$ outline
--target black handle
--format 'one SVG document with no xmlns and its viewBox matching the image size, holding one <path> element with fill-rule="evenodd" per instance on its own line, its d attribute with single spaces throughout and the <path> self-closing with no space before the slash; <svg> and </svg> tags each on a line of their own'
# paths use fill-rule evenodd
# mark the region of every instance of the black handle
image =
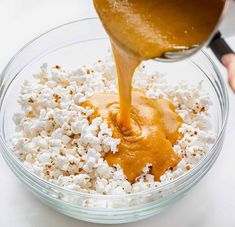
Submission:
<svg viewBox="0 0 235 227">
<path fill-rule="evenodd" d="M 218 32 L 214 37 L 210 43 L 209 46 L 219 61 L 222 63 L 222 58 L 225 54 L 234 53 L 234 52 L 222 37 L 220 32 Z"/>
</svg>

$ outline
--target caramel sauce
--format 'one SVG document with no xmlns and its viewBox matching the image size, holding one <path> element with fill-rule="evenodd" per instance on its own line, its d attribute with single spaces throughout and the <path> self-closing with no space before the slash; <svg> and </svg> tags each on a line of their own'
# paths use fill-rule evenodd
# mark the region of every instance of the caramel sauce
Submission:
<svg viewBox="0 0 235 227">
<path fill-rule="evenodd" d="M 112 43 L 112 47 L 114 55 L 116 66 L 118 77 L 119 96 L 120 106 L 120 124 L 124 130 L 131 130 L 131 121 L 130 116 L 131 104 L 132 78 L 134 73 L 137 66 L 140 64 L 141 60 L 132 53 L 126 51 L 121 48 L 120 48 L 114 43 Z"/>
<path fill-rule="evenodd" d="M 130 182 L 134 182 L 148 163 L 152 164 L 151 172 L 154 176 L 155 180 L 159 180 L 160 176 L 167 170 L 176 166 L 180 159 L 175 153 L 172 146 L 182 135 L 177 132 L 183 121 L 175 111 L 173 104 L 170 101 L 162 99 L 152 100 L 148 98 L 140 91 L 132 91 L 132 77 L 137 66 L 144 60 L 162 56 L 165 52 L 172 51 L 183 50 L 200 44 L 206 40 L 212 32 L 224 5 L 224 0 L 196 0 L 192 1 L 186 0 L 94 0 L 94 4 L 104 26 L 110 37 L 118 76 L 119 96 L 115 94 L 95 94 L 83 105 L 93 107 L 96 110 L 92 117 L 101 116 L 106 120 L 113 133 L 113 136 L 120 139 L 121 141 L 118 147 L 118 152 L 114 154 L 110 153 L 106 154 L 105 158 L 111 166 L 119 164 Z"/>
<path fill-rule="evenodd" d="M 172 145 L 183 136 L 178 131 L 183 121 L 178 114 L 176 114 L 173 104 L 169 100 L 159 99 L 153 100 L 148 98 L 140 91 L 132 91 L 132 103 L 130 111 L 131 130 L 123 130 L 123 129 L 119 122 L 121 116 L 119 98 L 117 94 L 102 93 L 96 94 L 89 98 L 84 104 L 84 108 L 88 106 L 95 109 L 95 113 L 91 116 L 90 120 L 96 117 L 100 116 L 107 122 L 113 133 L 113 138 L 119 138 L 121 141 L 118 148 L 118 152 L 114 154 L 110 152 L 104 157 L 111 166 L 119 164 L 130 182 L 134 182 L 135 180 L 141 173 L 146 164 L 151 163 L 152 165 L 151 173 L 154 175 L 157 181 L 163 173 L 171 167 L 174 167 L 180 160 L 173 150 Z"/>
</svg>

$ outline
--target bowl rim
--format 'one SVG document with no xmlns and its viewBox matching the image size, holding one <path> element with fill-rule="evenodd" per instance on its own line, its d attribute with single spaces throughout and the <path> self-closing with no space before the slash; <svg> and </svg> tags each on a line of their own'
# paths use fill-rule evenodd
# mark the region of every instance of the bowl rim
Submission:
<svg viewBox="0 0 235 227">
<path fill-rule="evenodd" d="M 199 171 L 207 162 L 210 158 L 216 151 L 217 145 L 221 140 L 227 125 L 229 109 L 229 98 L 225 83 L 219 70 L 215 63 L 211 58 L 204 50 L 199 50 L 207 59 L 215 72 L 220 83 L 222 88 L 222 92 L 225 98 L 223 101 L 225 106 L 224 111 L 224 118 L 222 123 L 221 128 L 213 145 L 208 152 L 208 154 L 195 165 L 190 171 L 186 172 L 172 181 L 166 183 L 155 188 L 149 189 L 139 192 L 129 194 L 119 195 L 108 195 L 94 194 L 78 191 L 73 190 L 61 187 L 42 178 L 30 171 L 17 157 L 11 149 L 5 142 L 2 133 L 0 133 L 0 144 L 5 152 L 16 162 L 17 168 L 21 168 L 23 172 L 30 176 L 33 181 L 42 183 L 49 187 L 56 189 L 63 193 L 68 193 L 79 197 L 83 197 L 95 199 L 122 199 L 126 197 L 130 198 L 134 197 L 138 197 L 142 195 L 146 195 L 158 192 L 168 188 L 177 183 L 186 181 L 192 177 L 190 176 Z M 38 40 L 49 33 L 61 28 L 74 24 L 79 23 L 86 21 L 93 21 L 98 19 L 98 17 L 90 17 L 88 18 L 83 18 L 76 20 L 54 27 L 39 35 L 30 41 L 26 43 L 23 47 L 18 50 L 9 61 L 4 68 L 1 74 L 0 83 L 0 88 L 2 85 L 4 76 L 8 71 L 10 67 L 12 62 L 16 59 L 21 52 L 31 44 Z M 2 100 L 0 104 L 0 108 L 4 99 L 4 95 L 3 98 L 1 93 L 0 98 Z"/>
</svg>

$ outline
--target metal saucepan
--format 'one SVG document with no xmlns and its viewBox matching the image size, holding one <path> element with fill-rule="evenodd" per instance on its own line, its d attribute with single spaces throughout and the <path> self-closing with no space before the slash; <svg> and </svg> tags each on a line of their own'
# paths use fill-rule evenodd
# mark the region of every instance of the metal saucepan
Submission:
<svg viewBox="0 0 235 227">
<path fill-rule="evenodd" d="M 209 37 L 207 41 L 206 39 L 201 45 L 194 47 L 191 48 L 187 50 L 170 52 L 166 52 L 162 58 L 157 58 L 158 61 L 171 62 L 175 61 L 182 60 L 189 57 L 198 51 L 202 48 L 206 46 L 210 47 L 213 52 L 220 62 L 222 62 L 222 58 L 225 54 L 234 53 L 233 51 L 226 42 L 225 43 L 224 37 L 226 38 L 230 36 L 235 35 L 235 0 L 225 0 L 224 2 L 224 6 L 220 17 L 215 25 L 215 29 Z"/>
</svg>

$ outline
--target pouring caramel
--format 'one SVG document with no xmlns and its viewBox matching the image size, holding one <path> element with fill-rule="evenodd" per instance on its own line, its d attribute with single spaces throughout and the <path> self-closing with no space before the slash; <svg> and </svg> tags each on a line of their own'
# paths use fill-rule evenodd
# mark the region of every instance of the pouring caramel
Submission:
<svg viewBox="0 0 235 227">
<path fill-rule="evenodd" d="M 130 182 L 134 182 L 136 178 L 140 175 L 144 167 L 148 164 L 152 165 L 151 172 L 154 176 L 155 180 L 159 180 L 161 175 L 167 170 L 176 166 L 180 160 L 174 151 L 172 147 L 182 136 L 178 131 L 183 121 L 179 115 L 175 112 L 174 106 L 170 101 L 162 99 L 151 100 L 140 91 L 132 91 L 132 78 L 137 66 L 144 60 L 162 56 L 165 52 L 172 51 L 183 50 L 200 44 L 209 37 L 219 17 L 224 4 L 224 0 L 144 0 L 94 0 L 95 7 L 106 30 L 109 35 L 111 42 L 118 76 L 119 96 L 115 94 L 96 94 L 89 98 L 83 105 L 95 108 L 95 112 L 92 117 L 101 116 L 107 122 L 113 133 L 113 137 L 121 139 L 118 148 L 118 152 L 114 154 L 110 153 L 105 155 L 105 160 L 112 166 L 119 164 L 127 178 Z"/>
</svg>

